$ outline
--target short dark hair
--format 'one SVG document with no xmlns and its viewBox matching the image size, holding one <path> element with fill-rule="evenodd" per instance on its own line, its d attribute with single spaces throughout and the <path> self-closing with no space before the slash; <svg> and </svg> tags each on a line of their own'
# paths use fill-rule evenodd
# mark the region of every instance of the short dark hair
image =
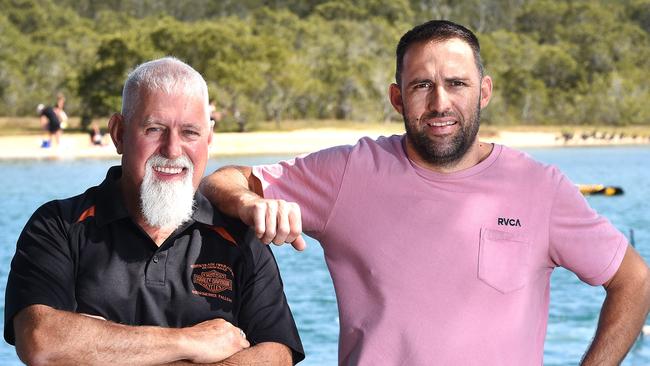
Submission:
<svg viewBox="0 0 650 366">
<path fill-rule="evenodd" d="M 416 43 L 427 41 L 443 41 L 455 38 L 459 39 L 467 43 L 472 49 L 474 56 L 476 65 L 479 71 L 479 75 L 482 79 L 484 71 L 480 54 L 480 45 L 477 37 L 473 32 L 461 25 L 450 21 L 442 20 L 432 20 L 419 25 L 406 32 L 401 38 L 397 46 L 396 53 L 396 66 L 395 79 L 397 84 L 401 86 L 401 74 L 403 67 L 403 62 L 404 56 L 409 47 Z"/>
</svg>

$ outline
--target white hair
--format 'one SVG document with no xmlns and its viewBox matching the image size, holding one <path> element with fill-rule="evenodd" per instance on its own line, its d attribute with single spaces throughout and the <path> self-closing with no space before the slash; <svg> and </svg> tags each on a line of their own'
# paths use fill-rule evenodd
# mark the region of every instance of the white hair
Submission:
<svg viewBox="0 0 650 366">
<path fill-rule="evenodd" d="M 207 85 L 203 77 L 194 69 L 190 66 L 174 57 L 165 57 L 141 64 L 129 73 L 122 92 L 122 108 L 121 113 L 124 117 L 125 121 L 128 123 L 133 116 L 140 102 L 140 96 L 143 91 L 152 91 L 161 92 L 171 95 L 180 95 L 200 98 L 205 101 L 206 111 L 206 116 L 209 116 L 208 92 Z"/>
</svg>

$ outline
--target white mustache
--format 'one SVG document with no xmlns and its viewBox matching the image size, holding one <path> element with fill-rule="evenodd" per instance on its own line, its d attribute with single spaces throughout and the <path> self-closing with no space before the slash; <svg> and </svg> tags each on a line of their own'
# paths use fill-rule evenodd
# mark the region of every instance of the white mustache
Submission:
<svg viewBox="0 0 650 366">
<path fill-rule="evenodd" d="M 152 167 L 156 166 L 165 167 L 189 168 L 193 168 L 193 165 L 190 159 L 185 155 L 183 155 L 175 159 L 167 159 L 161 155 L 157 154 L 152 156 L 148 159 L 146 163 L 147 167 Z"/>
</svg>

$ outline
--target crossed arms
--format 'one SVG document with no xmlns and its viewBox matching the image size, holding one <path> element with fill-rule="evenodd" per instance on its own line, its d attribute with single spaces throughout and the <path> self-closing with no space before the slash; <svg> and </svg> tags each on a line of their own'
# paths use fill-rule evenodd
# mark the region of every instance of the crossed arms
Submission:
<svg viewBox="0 0 650 366">
<path fill-rule="evenodd" d="M 287 346 L 274 342 L 261 343 L 252 347 L 241 334 L 239 329 L 223 319 L 209 320 L 190 327 L 182 328 L 167 328 L 152 326 L 128 326 L 79 314 L 54 309 L 44 305 L 31 305 L 18 313 L 14 318 L 17 354 L 24 363 L 31 365 L 107 364 L 128 364 L 149 365 L 174 364 L 178 365 L 195 363 L 225 365 L 234 365 L 255 363 L 274 365 L 292 365 L 292 353 Z"/>
</svg>

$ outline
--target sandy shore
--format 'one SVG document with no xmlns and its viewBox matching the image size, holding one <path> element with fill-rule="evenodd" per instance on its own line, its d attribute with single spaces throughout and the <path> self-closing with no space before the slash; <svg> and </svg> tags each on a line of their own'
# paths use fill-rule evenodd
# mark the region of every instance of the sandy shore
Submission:
<svg viewBox="0 0 650 366">
<path fill-rule="evenodd" d="M 364 136 L 377 137 L 387 131 L 378 132 L 373 130 L 321 129 L 305 129 L 288 132 L 219 133 L 215 134 L 210 151 L 210 156 L 247 155 L 295 155 L 341 144 L 353 144 L 360 138 Z M 100 147 L 90 145 L 87 134 L 64 134 L 60 147 L 40 148 L 41 136 L 0 136 L 0 159 L 37 159 L 60 158 L 114 158 L 118 156 L 112 144 Z M 558 133 L 548 132 L 523 132 L 502 130 L 494 136 L 482 137 L 482 140 L 498 143 L 514 147 L 543 147 L 617 145 L 650 144 L 650 137 L 594 136 L 576 136 L 569 138 Z M 396 126 L 395 130 L 389 133 L 402 134 L 401 126 Z"/>
</svg>

